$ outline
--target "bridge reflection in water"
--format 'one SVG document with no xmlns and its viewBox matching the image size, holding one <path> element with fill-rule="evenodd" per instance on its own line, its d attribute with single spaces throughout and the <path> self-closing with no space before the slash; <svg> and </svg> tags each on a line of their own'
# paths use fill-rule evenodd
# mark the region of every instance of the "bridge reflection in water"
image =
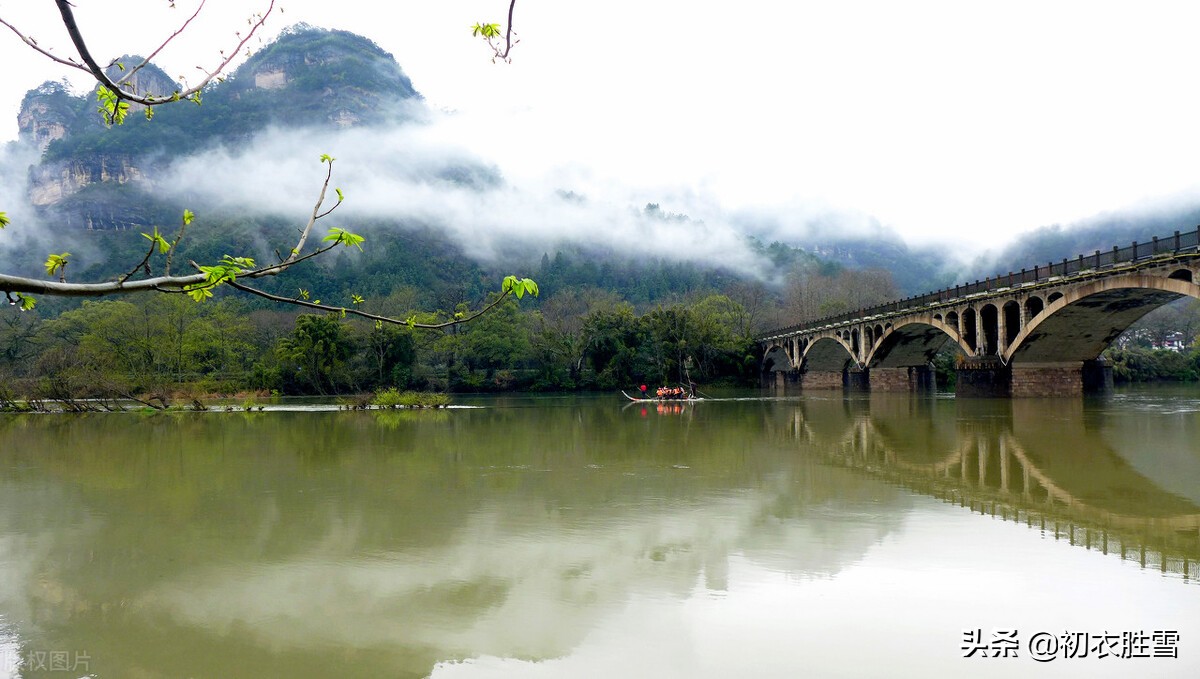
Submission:
<svg viewBox="0 0 1200 679">
<path fill-rule="evenodd" d="M 848 468 L 979 513 L 1037 528 L 1047 536 L 1195 582 L 1200 570 L 1200 488 L 1190 495 L 1165 489 L 1179 470 L 1155 465 L 1155 451 L 1117 449 L 1106 436 L 1103 412 L 1091 412 L 1088 402 L 1036 399 L 1010 400 L 961 400 L 875 396 L 800 400 L 787 419 L 772 422 L 776 434 L 797 438 L 805 449 L 835 465 Z M 1192 455 L 1185 461 L 1187 478 L 1200 478 L 1200 457 Z"/>
</svg>

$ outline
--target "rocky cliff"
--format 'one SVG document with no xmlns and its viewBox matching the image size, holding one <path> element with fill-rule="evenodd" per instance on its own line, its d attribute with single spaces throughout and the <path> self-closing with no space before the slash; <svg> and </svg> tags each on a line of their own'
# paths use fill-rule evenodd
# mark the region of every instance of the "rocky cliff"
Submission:
<svg viewBox="0 0 1200 679">
<path fill-rule="evenodd" d="M 79 102 L 70 94 L 65 86 L 56 82 L 47 82 L 25 95 L 18 116 L 19 141 L 34 145 L 43 153 L 51 142 L 64 138 L 69 130 L 77 126 L 79 113 Z"/>
<path fill-rule="evenodd" d="M 96 110 L 95 95 L 74 96 L 60 83 L 49 82 L 27 93 L 18 116 L 20 143 L 34 145 L 42 154 L 40 162 L 28 169 L 28 201 L 66 228 L 113 229 L 136 227 L 149 213 L 140 206 L 153 201 L 154 179 L 175 159 L 214 145 L 240 143 L 269 126 L 340 127 L 389 123 L 405 115 L 404 102 L 420 98 L 392 56 L 360 35 L 299 25 L 286 30 L 277 41 L 259 51 L 226 78 L 204 90 L 202 106 L 180 103 L 158 108 L 152 121 L 136 114 L 142 107 L 134 105 L 124 125 L 106 128 Z M 138 93 L 168 96 L 181 87 L 157 67 L 148 66 L 135 72 L 126 84 Z M 118 60 L 129 70 L 142 59 L 128 55 Z M 110 66 L 110 77 L 118 78 L 129 71 Z M 105 187 L 114 189 L 113 199 L 103 198 Z"/>
</svg>

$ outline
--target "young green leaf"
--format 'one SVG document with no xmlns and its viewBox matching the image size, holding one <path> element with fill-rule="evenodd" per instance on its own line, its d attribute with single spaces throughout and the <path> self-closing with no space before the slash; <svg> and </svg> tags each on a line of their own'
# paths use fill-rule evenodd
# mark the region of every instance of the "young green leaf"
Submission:
<svg viewBox="0 0 1200 679">
<path fill-rule="evenodd" d="M 366 300 L 363 297 L 357 294 L 352 294 L 351 299 L 352 297 L 352 304 L 357 305 L 362 303 Z"/>
<path fill-rule="evenodd" d="M 328 154 L 321 154 L 320 159 L 320 163 L 331 163 L 336 159 Z"/>
<path fill-rule="evenodd" d="M 47 274 L 52 276 L 66 268 L 70 254 L 65 252 L 60 254 L 50 254 L 44 264 Z"/>
<path fill-rule="evenodd" d="M 154 229 L 153 235 L 142 233 L 141 235 L 157 245 L 160 253 L 164 254 L 168 252 L 170 248 L 170 244 L 161 236 L 156 225 Z"/>
<path fill-rule="evenodd" d="M 213 296 L 211 289 L 206 285 L 196 286 L 185 289 L 185 290 L 190 297 L 197 302 L 201 302 Z"/>
<path fill-rule="evenodd" d="M 365 241 L 364 237 L 358 235 L 337 227 L 333 227 L 329 230 L 329 234 L 323 238 L 323 241 L 331 241 L 335 243 L 341 244 L 347 247 L 356 246 L 362 251 L 363 249 L 361 244 Z"/>
<path fill-rule="evenodd" d="M 106 125 L 122 124 L 129 109 L 129 104 L 119 98 L 115 92 L 107 87 L 102 86 L 97 89 L 96 97 L 100 104 L 97 109 L 101 115 Z"/>
<path fill-rule="evenodd" d="M 338 202 L 343 202 L 344 200 L 344 195 L 341 189 L 335 187 L 335 192 L 337 196 L 338 200 Z"/>
<path fill-rule="evenodd" d="M 499 24 L 493 23 L 486 24 L 476 23 L 472 28 L 472 37 L 481 36 L 487 39 L 498 37 L 501 32 Z"/>
<path fill-rule="evenodd" d="M 25 295 L 21 293 L 15 293 L 21 311 L 25 311 L 32 310 L 36 304 L 36 300 L 31 296 Z"/>
<path fill-rule="evenodd" d="M 539 295 L 539 288 L 535 281 L 529 278 L 519 279 L 515 276 L 512 275 L 504 277 L 501 289 L 503 293 L 507 293 L 512 292 L 520 300 L 525 294 L 529 294 L 535 297 Z"/>
<path fill-rule="evenodd" d="M 0 229 L 2 229 L 10 224 L 10 220 L 5 212 L 0 211 Z"/>
<path fill-rule="evenodd" d="M 193 212 L 188 209 L 184 209 L 182 217 L 182 221 L 183 225 L 188 225 L 194 220 L 195 216 Z"/>
</svg>

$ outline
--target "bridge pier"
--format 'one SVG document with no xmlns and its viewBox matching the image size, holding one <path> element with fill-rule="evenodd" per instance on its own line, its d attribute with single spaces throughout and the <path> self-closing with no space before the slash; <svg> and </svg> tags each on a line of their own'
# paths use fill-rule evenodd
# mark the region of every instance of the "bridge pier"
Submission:
<svg viewBox="0 0 1200 679">
<path fill-rule="evenodd" d="M 1068 362 L 1064 363 L 1024 364 L 1013 364 L 1011 374 L 1011 392 L 1013 397 L 1042 397 L 1077 396 L 1083 394 L 1082 362 Z"/>
<path fill-rule="evenodd" d="M 924 393 L 934 391 L 934 371 L 927 365 L 921 366 L 909 366 L 890 368 L 875 367 L 870 369 L 869 383 L 871 391 Z"/>
<path fill-rule="evenodd" d="M 870 375 L 869 371 L 865 369 L 852 368 L 844 371 L 844 385 L 847 391 L 858 392 L 866 392 L 870 390 L 871 386 Z"/>
<path fill-rule="evenodd" d="M 801 375 L 798 370 L 776 370 L 763 373 L 762 387 L 763 386 L 781 394 L 786 393 L 791 390 L 797 389 L 800 385 Z"/>
<path fill-rule="evenodd" d="M 801 373 L 799 381 L 801 390 L 820 389 L 843 389 L 845 385 L 844 371 L 815 371 L 811 370 Z"/>
<path fill-rule="evenodd" d="M 1113 367 L 1102 357 L 1097 359 L 1084 362 L 1082 368 L 1082 384 L 1083 392 L 1089 394 L 1110 394 L 1114 389 Z"/>
<path fill-rule="evenodd" d="M 1074 362 L 1031 364 L 1013 363 L 1012 368 L 1012 397 L 1052 397 L 1110 393 L 1113 389 L 1112 367 L 1102 359 Z"/>
<path fill-rule="evenodd" d="M 1006 397 L 1012 395 L 1012 371 L 995 357 L 982 357 L 968 360 L 959 365 L 956 371 L 956 396 L 979 397 Z"/>
</svg>

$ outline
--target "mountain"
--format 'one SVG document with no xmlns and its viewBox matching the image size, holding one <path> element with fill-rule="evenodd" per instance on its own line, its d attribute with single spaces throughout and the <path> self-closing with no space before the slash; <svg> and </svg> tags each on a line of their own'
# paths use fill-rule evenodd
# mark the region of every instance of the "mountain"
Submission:
<svg viewBox="0 0 1200 679">
<path fill-rule="evenodd" d="M 1161 238 L 1172 236 L 1176 230 L 1191 231 L 1200 223 L 1200 205 L 1184 203 L 1151 209 L 1116 211 L 1099 215 L 1068 226 L 1056 225 L 1045 226 L 1022 236 L 993 256 L 980 259 L 972 268 L 980 277 L 1027 268 L 1033 265 L 1059 261 L 1093 253 L 1097 250 L 1108 251 L 1114 246 L 1127 247 L 1134 241 L 1145 243 L 1156 237 Z"/>
<path fill-rule="evenodd" d="M 28 201 L 60 229 L 113 230 L 140 228 L 162 222 L 164 215 L 177 209 L 160 204 L 155 195 L 155 179 L 175 160 L 218 145 L 237 145 L 270 126 L 340 128 L 389 124 L 411 115 L 422 100 L 393 57 L 369 40 L 348 32 L 297 25 L 285 31 L 278 40 L 249 58 L 227 78 L 204 90 L 201 107 L 182 103 L 157 108 L 152 121 L 139 114 L 144 107 L 132 105 L 125 124 L 106 129 L 96 111 L 94 94 L 75 97 L 58 83 L 48 82 L 27 94 L 18 115 L 19 143 L 36 146 L 42 153 L 41 161 L 29 169 Z M 139 93 L 167 96 L 184 88 L 161 70 L 148 65 L 135 73 L 129 84 Z M 140 57 L 128 56 L 118 60 L 125 69 L 141 62 Z"/>
</svg>

